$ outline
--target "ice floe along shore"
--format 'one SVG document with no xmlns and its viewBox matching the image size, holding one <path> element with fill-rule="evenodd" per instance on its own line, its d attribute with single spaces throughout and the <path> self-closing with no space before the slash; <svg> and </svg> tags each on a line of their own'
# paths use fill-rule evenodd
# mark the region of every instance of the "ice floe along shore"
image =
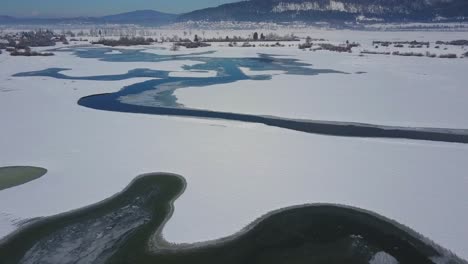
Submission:
<svg viewBox="0 0 468 264">
<path fill-rule="evenodd" d="M 67 53 L 59 53 L 49 58 L 14 58 L 1 54 L 0 86 L 9 92 L 0 92 L 0 118 L 2 126 L 0 166 L 24 164 L 46 168 L 48 173 L 36 181 L 0 192 L 0 211 L 24 219 L 61 213 L 100 201 L 120 191 L 137 175 L 148 172 L 167 171 L 187 176 L 187 191 L 176 201 L 174 215 L 163 230 L 164 238 L 173 243 L 191 243 L 215 239 L 232 234 L 248 225 L 250 221 L 272 210 L 304 203 L 329 203 L 344 204 L 370 210 L 404 224 L 467 259 L 468 232 L 467 193 L 468 149 L 467 145 L 420 141 L 331 137 L 308 134 L 253 124 L 215 120 L 180 118 L 99 111 L 76 105 L 79 99 L 88 95 L 117 91 L 123 87 L 148 78 L 137 78 L 121 81 L 60 80 L 44 77 L 11 77 L 16 73 L 57 67 L 70 68 L 76 75 L 124 73 L 134 68 L 171 69 L 182 72 L 182 65 L 164 62 L 144 63 L 115 63 L 79 58 Z M 354 59 L 351 55 L 278 49 L 221 48 L 213 56 L 253 56 L 259 52 L 288 55 L 310 62 L 316 67 L 350 71 L 366 69 L 370 74 L 346 75 L 350 79 L 324 79 L 320 91 L 308 88 L 322 76 L 295 77 L 296 85 L 292 88 L 291 79 L 283 82 L 289 89 L 282 92 L 281 75 L 275 76 L 271 81 L 243 83 L 230 90 L 238 106 L 225 104 L 235 110 L 269 114 L 278 111 L 281 116 L 298 118 L 315 114 L 308 107 L 322 113 L 320 119 L 356 120 L 372 120 L 401 125 L 433 124 L 437 127 L 466 128 L 466 120 L 462 118 L 465 109 L 461 102 L 466 92 L 460 81 L 463 61 L 436 60 L 442 64 L 424 75 L 428 63 L 412 64 L 402 59 L 367 56 Z M 213 99 L 206 90 L 211 89 L 213 93 L 226 88 L 222 85 L 196 89 L 187 89 L 176 93 L 181 103 L 216 110 L 222 108 L 211 99 L 227 102 L 223 92 Z M 2 237 L 17 228 L 13 222 L 1 220 Z M 416 88 L 423 83 L 445 83 L 441 87 L 433 85 L 426 89 Z M 248 102 L 253 98 L 264 104 L 253 110 Z M 280 103 L 278 110 L 266 105 L 268 101 Z M 335 109 L 340 101 L 345 102 L 351 100 L 346 107 Z M 187 93 L 197 91 L 204 102 Z M 378 82 L 379 76 L 388 76 L 392 73 L 386 82 Z M 295 102 L 293 94 L 298 102 L 296 112 L 291 104 Z M 308 83 L 308 87 L 301 87 L 299 83 Z"/>
</svg>

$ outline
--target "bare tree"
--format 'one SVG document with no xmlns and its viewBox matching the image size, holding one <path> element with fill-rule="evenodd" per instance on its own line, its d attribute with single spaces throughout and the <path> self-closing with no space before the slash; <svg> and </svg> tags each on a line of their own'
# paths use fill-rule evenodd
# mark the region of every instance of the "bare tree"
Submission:
<svg viewBox="0 0 468 264">
<path fill-rule="evenodd" d="M 173 43 L 172 47 L 169 49 L 172 51 L 179 51 L 180 49 L 179 45 L 176 44 L 178 43 Z"/>
</svg>

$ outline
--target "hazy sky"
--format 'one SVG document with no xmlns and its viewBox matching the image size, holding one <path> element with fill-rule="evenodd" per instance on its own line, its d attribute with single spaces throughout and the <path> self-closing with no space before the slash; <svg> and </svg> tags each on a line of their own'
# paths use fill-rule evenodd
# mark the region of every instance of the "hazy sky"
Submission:
<svg viewBox="0 0 468 264">
<path fill-rule="evenodd" d="M 164 12 L 175 13 L 181 13 L 207 7 L 214 6 L 225 3 L 240 1 L 238 0 L 0 0 L 0 15 L 21 16 L 52 17 L 87 16 L 91 16 L 104 15 L 137 10 L 152 9 Z"/>
</svg>

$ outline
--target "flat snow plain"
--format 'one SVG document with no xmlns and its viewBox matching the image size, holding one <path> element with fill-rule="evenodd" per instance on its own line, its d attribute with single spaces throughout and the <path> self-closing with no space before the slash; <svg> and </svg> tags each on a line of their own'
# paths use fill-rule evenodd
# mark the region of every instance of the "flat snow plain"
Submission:
<svg viewBox="0 0 468 264">
<path fill-rule="evenodd" d="M 139 78 L 122 81 L 73 81 L 39 77 L 16 78 L 10 76 L 16 73 L 55 67 L 72 69 L 68 74 L 77 76 L 122 73 L 135 68 L 169 69 L 180 72 L 182 64 L 160 63 L 114 63 L 78 58 L 66 53 L 58 53 L 55 57 L 32 58 L 0 56 L 0 121 L 2 129 L 0 140 L 0 166 L 27 165 L 48 168 L 48 173 L 36 181 L 0 192 L 0 236 L 7 235 L 17 228 L 17 220 L 56 214 L 98 202 L 122 190 L 137 175 L 150 172 L 170 172 L 179 174 L 187 178 L 187 191 L 176 201 L 174 215 L 163 230 L 166 240 L 177 243 L 190 243 L 215 239 L 235 233 L 263 214 L 279 208 L 306 203 L 335 203 L 359 207 L 376 212 L 406 225 L 464 258 L 468 258 L 468 145 L 420 141 L 333 137 L 308 134 L 260 125 L 214 120 L 179 118 L 99 111 L 78 106 L 77 101 L 83 96 L 120 90 L 123 86 L 143 81 Z M 229 111 L 270 114 L 280 116 L 404 125 L 468 128 L 468 122 L 462 117 L 468 111 L 461 101 L 467 98 L 466 76 L 461 75 L 467 64 L 460 59 L 452 60 L 433 59 L 429 65 L 424 58 L 392 58 L 326 53 L 300 52 L 293 49 L 232 49 L 219 47 L 213 56 L 254 56 L 257 52 L 285 54 L 313 63 L 315 67 L 353 72 L 362 70 L 369 73 L 346 75 L 330 74 L 315 76 L 276 76 L 270 81 L 253 81 L 177 91 L 179 102 L 187 106 Z"/>
<path fill-rule="evenodd" d="M 463 52 L 468 52 L 468 47 L 443 46 L 436 50 L 433 42 L 430 49 L 400 49 L 381 47 L 377 49 L 372 45 L 372 40 L 399 41 L 403 40 L 434 41 L 444 37 L 429 39 L 420 37 L 404 39 L 404 35 L 399 38 L 388 37 L 399 33 L 387 33 L 387 36 L 377 36 L 349 39 L 361 43 L 361 47 L 355 48 L 353 53 L 334 53 L 327 51 L 302 51 L 296 48 L 264 48 L 260 52 L 276 54 L 298 59 L 319 69 L 331 69 L 351 74 L 322 74 L 314 77 L 297 75 L 285 75 L 274 73 L 273 81 L 266 84 L 249 81 L 243 81 L 221 85 L 216 85 L 193 89 L 179 89 L 175 93 L 180 102 L 187 107 L 251 114 L 268 115 L 291 118 L 318 120 L 359 122 L 383 125 L 422 127 L 457 128 L 464 129 L 468 128 L 468 119 L 465 114 L 468 110 L 466 102 L 468 95 L 466 69 L 468 69 L 468 59 L 446 59 L 422 57 L 409 57 L 366 54 L 360 57 L 360 51 L 365 50 L 381 52 L 389 51 L 412 52 L 442 54 L 453 53 L 459 55 Z M 208 56 L 233 57 L 254 57 L 259 51 L 255 49 L 232 48 L 222 52 L 215 53 Z M 254 75 L 262 72 L 243 71 L 248 75 Z"/>
</svg>

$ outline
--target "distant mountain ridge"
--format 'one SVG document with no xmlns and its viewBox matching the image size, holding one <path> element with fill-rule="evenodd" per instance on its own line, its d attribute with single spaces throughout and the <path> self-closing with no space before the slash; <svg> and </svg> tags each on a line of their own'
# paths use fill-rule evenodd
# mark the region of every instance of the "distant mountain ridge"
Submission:
<svg viewBox="0 0 468 264">
<path fill-rule="evenodd" d="M 277 22 L 306 21 L 354 21 L 358 19 L 363 19 L 393 21 L 425 21 L 439 18 L 453 19 L 468 18 L 468 0 L 251 0 L 227 4 L 212 8 L 202 9 L 181 15 L 178 19 L 180 21 L 187 21 L 191 20 L 196 21 L 220 21 L 224 20 L 243 21 L 270 21 Z"/>
<path fill-rule="evenodd" d="M 63 18 L 19 18 L 8 16 L 0 16 L 0 24 L 54 24 L 75 23 L 79 24 L 87 23 L 104 24 L 108 23 L 115 24 L 130 24 L 153 25 L 162 25 L 171 23 L 175 21 L 178 15 L 160 12 L 152 10 L 139 10 L 120 14 L 97 17 L 85 17 Z"/>
<path fill-rule="evenodd" d="M 127 23 L 144 24 L 157 23 L 162 24 L 172 22 L 175 20 L 178 15 L 165 13 L 157 11 L 151 10 L 140 10 L 136 11 L 101 17 L 98 19 L 103 22 L 112 23 L 112 22 L 119 23 Z"/>
<path fill-rule="evenodd" d="M 400 22 L 441 20 L 452 21 L 468 21 L 468 0 L 247 0 L 194 11 L 180 15 L 171 14 L 150 10 L 141 10 L 113 15 L 98 17 L 52 18 L 17 18 L 4 15 L 0 17 L 0 24 L 126 24 L 134 24 L 158 26 L 175 22 L 196 21 L 238 21 L 261 22 L 290 22 L 299 21 L 308 22 L 327 21 L 331 22 L 368 21 Z"/>
</svg>

